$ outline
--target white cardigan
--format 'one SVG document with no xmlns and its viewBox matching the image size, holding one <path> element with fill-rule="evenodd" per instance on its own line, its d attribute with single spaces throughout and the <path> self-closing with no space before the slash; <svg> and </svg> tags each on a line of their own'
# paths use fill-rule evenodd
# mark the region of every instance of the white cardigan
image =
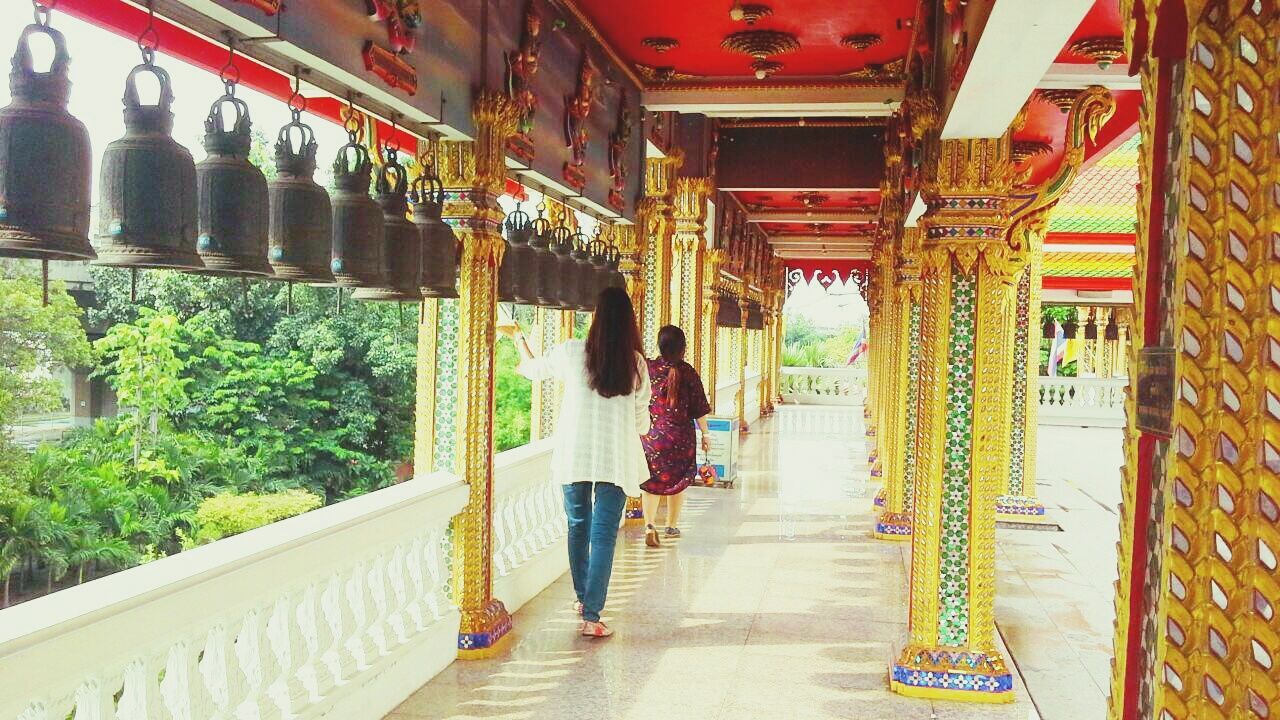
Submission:
<svg viewBox="0 0 1280 720">
<path fill-rule="evenodd" d="M 640 483 L 648 479 L 649 473 L 640 438 L 652 427 L 649 411 L 651 388 L 645 359 L 637 353 L 636 359 L 640 380 L 639 387 L 630 395 L 604 398 L 589 387 L 586 366 L 585 341 L 570 340 L 555 347 L 543 357 L 525 360 L 517 370 L 532 380 L 558 379 L 563 390 L 554 433 L 552 467 L 553 476 L 561 485 L 584 481 L 613 483 L 620 486 L 628 496 L 640 497 Z"/>
</svg>

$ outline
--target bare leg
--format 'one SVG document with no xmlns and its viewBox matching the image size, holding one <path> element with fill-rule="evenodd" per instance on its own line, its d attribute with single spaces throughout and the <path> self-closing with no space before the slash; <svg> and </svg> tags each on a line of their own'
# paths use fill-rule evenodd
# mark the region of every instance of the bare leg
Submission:
<svg viewBox="0 0 1280 720">
<path fill-rule="evenodd" d="M 652 494 L 647 492 L 642 492 L 642 507 L 645 525 L 651 525 L 655 524 L 661 498 L 661 496 Z"/>
<path fill-rule="evenodd" d="M 667 496 L 667 527 L 678 528 L 678 523 L 684 500 L 684 494 L 682 492 L 674 495 Z"/>
</svg>

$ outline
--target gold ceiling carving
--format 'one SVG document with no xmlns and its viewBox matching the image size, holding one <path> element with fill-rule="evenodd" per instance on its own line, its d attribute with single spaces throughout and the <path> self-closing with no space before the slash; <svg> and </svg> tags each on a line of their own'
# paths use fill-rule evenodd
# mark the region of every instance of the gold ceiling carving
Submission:
<svg viewBox="0 0 1280 720">
<path fill-rule="evenodd" d="M 1073 53 L 1093 60 L 1099 68 L 1105 70 L 1124 54 L 1124 38 L 1118 37 L 1092 37 L 1079 39 L 1069 45 L 1068 50 Z"/>
<path fill-rule="evenodd" d="M 850 34 L 843 37 L 841 43 L 845 46 L 860 51 L 864 51 L 873 46 L 881 43 L 881 35 L 874 33 L 860 33 L 858 34 Z"/>
<path fill-rule="evenodd" d="M 905 76 L 906 58 L 899 58 L 885 63 L 869 63 L 857 70 L 846 72 L 839 76 L 843 78 L 887 82 L 898 82 Z"/>
<path fill-rule="evenodd" d="M 764 59 L 770 56 L 794 52 L 800 50 L 800 41 L 792 34 L 775 30 L 750 30 L 735 32 L 722 39 L 721 48 L 727 51 L 742 53 L 757 59 Z"/>
<path fill-rule="evenodd" d="M 679 40 L 669 37 L 646 37 L 641 41 L 644 46 L 649 48 L 660 54 L 679 47 Z"/>
<path fill-rule="evenodd" d="M 1072 107 L 1079 91 L 1074 89 L 1040 89 L 1036 91 L 1037 96 L 1055 106 L 1064 114 L 1068 113 Z"/>
<path fill-rule="evenodd" d="M 1053 148 L 1051 144 L 1042 140 L 1016 140 L 1012 141 L 1011 158 L 1014 164 L 1020 164 L 1034 157 L 1045 155 L 1051 153 Z"/>
</svg>

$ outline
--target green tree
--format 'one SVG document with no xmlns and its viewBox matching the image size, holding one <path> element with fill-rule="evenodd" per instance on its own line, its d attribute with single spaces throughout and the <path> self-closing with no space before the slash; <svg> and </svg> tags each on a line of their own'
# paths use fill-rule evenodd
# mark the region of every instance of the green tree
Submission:
<svg viewBox="0 0 1280 720">
<path fill-rule="evenodd" d="M 130 434 L 133 439 L 133 459 L 136 466 L 148 459 L 143 455 L 144 440 L 154 441 L 159 435 L 161 422 L 188 406 L 187 387 L 192 380 L 180 376 L 185 367 L 183 357 L 190 346 L 183 340 L 183 329 L 175 316 L 144 309 L 136 323 L 120 323 L 111 327 L 106 336 L 96 341 L 94 347 L 102 359 L 99 374 L 105 377 L 115 390 L 122 406 L 130 409 L 119 427 L 120 432 Z"/>
</svg>

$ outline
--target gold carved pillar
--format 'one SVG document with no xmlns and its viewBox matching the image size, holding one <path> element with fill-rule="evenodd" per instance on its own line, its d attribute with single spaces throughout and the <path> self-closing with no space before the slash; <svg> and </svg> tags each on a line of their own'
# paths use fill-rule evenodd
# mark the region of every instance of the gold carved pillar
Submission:
<svg viewBox="0 0 1280 720">
<path fill-rule="evenodd" d="M 872 535 L 880 539 L 905 540 L 911 537 L 916 470 L 916 442 L 919 365 L 920 357 L 919 332 L 921 319 L 920 296 L 920 229 L 906 228 L 899 239 L 895 262 L 892 296 L 893 320 L 884 339 L 888 346 L 887 387 L 891 406 L 886 415 L 885 450 L 888 454 L 883 507 L 876 519 Z"/>
<path fill-rule="evenodd" d="M 1012 344 L 1012 381 L 1009 401 L 1010 421 L 1010 462 L 1007 482 L 996 501 L 997 519 L 1015 522 L 1036 522 L 1045 519 L 1045 507 L 1036 497 L 1036 449 L 1038 426 L 1043 244 L 1048 222 L 1048 210 L 1040 210 L 1020 219 L 1010 231 L 1020 237 L 1027 254 L 1026 266 L 1017 277 Z"/>
<path fill-rule="evenodd" d="M 456 472 L 470 486 L 469 502 L 453 523 L 453 597 L 462 614 L 458 645 L 461 658 L 486 657 L 498 652 L 512 627 L 511 618 L 500 601 L 493 597 L 492 565 L 494 354 L 497 299 L 497 272 L 505 246 L 499 230 L 503 215 L 497 201 L 505 185 L 504 147 L 516 128 L 517 109 L 501 94 L 485 91 L 476 98 L 473 108 L 476 136 L 475 141 L 445 143 L 444 180 L 447 189 L 445 215 L 456 223 L 461 236 L 457 348 L 458 352 L 457 415 L 458 426 Z"/>
<path fill-rule="evenodd" d="M 1129 308 L 1119 307 L 1114 310 L 1117 321 L 1117 339 L 1114 354 L 1114 361 L 1112 376 L 1118 378 L 1128 377 L 1128 369 L 1127 362 L 1129 338 Z"/>
<path fill-rule="evenodd" d="M 705 240 L 707 200 L 711 185 L 708 178 L 678 178 L 673 196 L 673 214 L 674 226 L 670 322 L 682 328 L 689 340 L 688 361 L 702 373 L 710 391 L 709 377 L 714 377 L 714 364 L 708 368 L 704 361 L 705 349 L 715 347 L 714 318 L 709 326 L 701 320 L 707 294 L 705 288 L 716 280 L 715 276 L 708 278 L 706 272 L 708 248 Z"/>
<path fill-rule="evenodd" d="M 866 427 L 868 458 L 871 478 L 883 477 L 883 466 L 882 453 L 884 441 L 881 435 L 884 430 L 882 426 L 887 390 L 884 372 L 886 345 L 884 341 L 889 321 L 889 295 L 892 276 L 891 253 L 883 237 L 872 252 L 872 277 L 868 289 L 869 317 L 867 363 L 868 370 L 867 391 L 867 401 L 869 408 L 869 420 Z M 876 507 L 883 507 L 887 498 L 886 490 L 882 487 L 872 501 Z"/>
<path fill-rule="evenodd" d="M 735 361 L 738 367 L 736 372 L 738 388 L 736 399 L 736 411 L 740 426 L 740 431 L 745 433 L 749 430 L 746 418 L 746 388 L 747 372 L 749 363 L 750 339 L 747 327 L 748 305 L 748 288 L 752 279 L 747 277 L 742 280 L 739 301 L 740 323 L 739 328 L 735 331 L 738 335 L 738 355 Z"/>
<path fill-rule="evenodd" d="M 672 322 L 672 309 L 675 304 L 672 291 L 673 277 L 675 220 L 673 213 L 676 182 L 675 174 L 684 159 L 680 154 L 664 157 L 646 159 L 645 196 L 637 210 L 637 240 L 641 254 L 639 264 L 645 290 L 641 303 L 637 305 L 646 352 L 651 357 L 657 355 L 657 333 L 660 328 Z"/>
<path fill-rule="evenodd" d="M 1158 140 L 1143 148 L 1137 236 L 1131 396 L 1122 507 L 1116 643 L 1110 718 L 1207 720 L 1280 717 L 1280 632 L 1280 577 L 1275 556 L 1280 552 L 1280 352 L 1280 313 L 1275 302 L 1280 275 L 1274 240 L 1280 232 L 1280 159 L 1276 142 L 1280 128 L 1279 10 L 1274 2 L 1149 0 L 1143 4 L 1126 3 L 1122 13 L 1139 15 L 1128 29 L 1129 53 L 1141 64 L 1144 95 L 1143 136 Z M 1160 411 L 1171 411 L 1168 428 L 1158 428 Z"/>
<path fill-rule="evenodd" d="M 908 643 L 891 666 L 891 688 L 903 695 L 985 702 L 1011 702 L 1013 679 L 996 647 L 994 617 L 995 563 L 995 498 L 1002 488 L 1008 465 L 1008 408 L 1005 402 L 1012 305 L 1011 284 L 1020 267 L 1007 239 L 1007 204 L 1011 181 L 1008 134 L 1004 138 L 936 141 L 927 161 L 924 194 L 928 209 L 921 221 L 925 234 L 922 252 L 920 394 Z"/>
<path fill-rule="evenodd" d="M 1109 368 L 1110 362 L 1105 335 L 1105 329 L 1110 317 L 1110 310 L 1105 307 L 1099 307 L 1095 310 L 1093 326 L 1093 333 L 1095 337 L 1092 348 L 1093 353 L 1092 365 L 1095 376 L 1100 379 L 1105 379 L 1109 377 Z"/>
</svg>

